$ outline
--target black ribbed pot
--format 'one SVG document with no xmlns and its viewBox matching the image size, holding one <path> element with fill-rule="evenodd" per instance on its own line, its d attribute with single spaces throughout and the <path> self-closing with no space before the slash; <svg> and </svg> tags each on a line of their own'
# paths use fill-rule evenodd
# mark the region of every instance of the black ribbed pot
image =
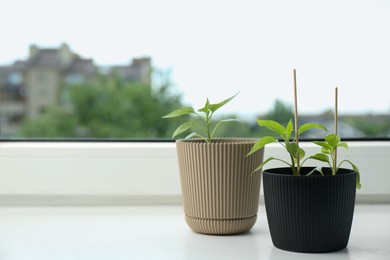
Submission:
<svg viewBox="0 0 390 260">
<path fill-rule="evenodd" d="M 314 168 L 302 167 L 300 176 L 294 176 L 290 168 L 278 168 L 268 169 L 263 172 L 263 182 L 264 196 L 267 218 L 272 239 L 274 246 L 280 249 L 297 252 L 312 253 L 321 253 L 338 251 L 343 249 L 347 246 L 350 234 L 354 211 L 356 191 L 356 172 L 348 169 L 339 169 L 336 175 L 332 176 L 328 167 L 323 169 L 325 176 L 320 175 L 317 173 L 314 175 L 304 176 Z"/>
</svg>

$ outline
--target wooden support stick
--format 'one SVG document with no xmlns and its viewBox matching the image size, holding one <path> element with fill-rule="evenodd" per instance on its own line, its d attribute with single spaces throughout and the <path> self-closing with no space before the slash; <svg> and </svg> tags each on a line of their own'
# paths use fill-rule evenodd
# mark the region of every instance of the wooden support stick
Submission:
<svg viewBox="0 0 390 260">
<path fill-rule="evenodd" d="M 295 121 L 294 126 L 295 124 L 295 137 L 296 143 L 298 146 L 299 148 L 299 143 L 298 126 L 298 114 L 297 97 L 297 85 L 296 74 L 296 70 L 295 68 L 293 72 L 294 78 L 294 107 Z M 297 169 L 298 171 L 300 167 L 300 163 L 299 152 L 298 150 L 297 163 Z"/>
<path fill-rule="evenodd" d="M 334 134 L 337 135 L 338 135 L 338 89 L 336 86 L 335 91 L 335 103 L 334 120 Z M 334 166 L 333 164 L 334 170 L 334 175 L 336 174 L 337 168 L 337 146 L 334 151 Z"/>
</svg>

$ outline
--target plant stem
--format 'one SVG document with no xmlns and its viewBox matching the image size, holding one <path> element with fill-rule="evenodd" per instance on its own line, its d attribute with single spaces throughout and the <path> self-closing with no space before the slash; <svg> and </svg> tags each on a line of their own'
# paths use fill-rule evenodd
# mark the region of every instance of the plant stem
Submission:
<svg viewBox="0 0 390 260">
<path fill-rule="evenodd" d="M 212 141 L 210 128 L 211 126 L 210 121 L 210 117 L 211 119 L 212 113 L 209 117 L 209 115 L 206 115 L 206 126 L 207 130 L 206 128 L 207 132 L 206 130 L 207 134 L 207 139 L 210 144 Z"/>
<path fill-rule="evenodd" d="M 292 162 L 291 166 L 293 173 L 293 175 L 299 175 L 299 172 L 297 172 L 297 168 L 295 167 L 295 163 L 294 159 L 290 154 L 291 162 Z"/>
</svg>

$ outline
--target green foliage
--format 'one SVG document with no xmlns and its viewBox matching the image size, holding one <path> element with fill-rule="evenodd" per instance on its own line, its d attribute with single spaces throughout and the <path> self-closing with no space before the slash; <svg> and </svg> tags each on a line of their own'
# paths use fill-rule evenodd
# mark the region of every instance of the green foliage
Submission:
<svg viewBox="0 0 390 260">
<path fill-rule="evenodd" d="M 56 109 L 49 109 L 36 118 L 29 121 L 22 125 L 21 136 L 26 137 L 100 138 L 169 138 L 176 126 L 189 118 L 185 116 L 168 122 L 160 118 L 162 113 L 167 113 L 176 107 L 182 106 L 181 97 L 171 93 L 171 83 L 167 81 L 161 82 L 160 86 L 152 87 L 146 84 L 125 82 L 115 75 L 101 75 L 97 80 L 77 85 L 65 85 L 63 90 L 69 98 L 67 103 Z"/>
<path fill-rule="evenodd" d="M 173 118 L 180 117 L 186 115 L 192 115 L 196 118 L 190 118 L 190 120 L 180 125 L 173 133 L 172 138 L 185 132 L 196 127 L 199 129 L 194 131 L 184 138 L 187 139 L 194 137 L 200 138 L 208 143 L 212 142 L 214 136 L 216 131 L 221 124 L 228 122 L 237 121 L 237 119 L 222 119 L 213 124 L 213 116 L 216 111 L 228 103 L 238 95 L 238 92 L 235 95 L 221 102 L 212 104 L 207 97 L 204 107 L 196 110 L 191 107 L 185 107 L 175 110 L 168 114 L 162 117 L 165 118 Z"/>
<path fill-rule="evenodd" d="M 360 172 L 357 166 L 350 161 L 346 160 L 341 161 L 337 166 L 336 163 L 336 151 L 338 147 L 348 149 L 348 144 L 341 141 L 340 137 L 335 134 L 330 134 L 325 137 L 325 141 L 314 141 L 315 144 L 321 147 L 321 152 L 309 157 L 308 159 L 312 159 L 327 163 L 332 171 L 332 175 L 336 175 L 338 170 L 343 163 L 349 163 L 357 174 L 356 182 L 356 186 L 359 190 L 361 188 L 360 179 Z M 321 168 L 314 169 L 322 173 Z"/>
<path fill-rule="evenodd" d="M 240 120 L 235 122 L 234 124 L 234 128 L 229 124 L 220 124 L 217 131 L 215 132 L 215 136 L 213 137 L 228 137 L 226 136 L 235 137 L 242 137 L 253 138 L 257 136 L 258 134 L 256 130 L 256 126 L 252 121 L 250 122 L 245 121 L 246 120 Z M 231 118 L 238 118 L 238 116 L 234 114 L 225 114 L 223 115 L 215 118 L 215 121 L 225 120 Z"/>
<path fill-rule="evenodd" d="M 273 108 L 263 117 L 266 119 L 272 119 L 284 125 L 287 124 L 290 119 L 294 117 L 293 108 L 289 105 L 280 100 L 276 100 L 274 103 Z"/>
<path fill-rule="evenodd" d="M 275 100 L 271 109 L 267 112 L 259 117 L 258 119 L 265 120 L 269 120 L 269 119 L 277 122 L 282 125 L 287 125 L 290 119 L 294 117 L 293 108 L 289 105 L 280 100 Z M 256 127 L 256 135 L 265 136 L 271 135 L 276 138 L 280 137 L 278 133 L 272 131 L 265 127 L 260 128 L 260 129 Z"/>
<path fill-rule="evenodd" d="M 390 137 L 390 114 L 385 115 L 365 114 L 360 115 L 348 116 L 342 117 L 342 121 L 363 132 L 364 135 L 368 137 Z"/>
<path fill-rule="evenodd" d="M 281 161 L 289 166 L 292 170 L 295 175 L 299 175 L 301 167 L 304 162 L 300 163 L 305 155 L 305 151 L 301 148 L 300 148 L 295 139 L 296 138 L 291 139 L 292 134 L 294 131 L 294 126 L 292 120 L 290 119 L 286 126 L 285 126 L 273 120 L 257 120 L 258 125 L 266 128 L 270 130 L 280 137 L 281 141 L 272 136 L 268 136 L 262 137 L 259 141 L 255 143 L 251 150 L 248 154 L 249 155 L 261 149 L 268 144 L 273 143 L 279 143 L 285 148 L 288 153 L 290 157 L 290 162 L 285 161 L 277 158 L 272 157 L 265 160 L 254 170 L 256 171 L 260 169 L 269 162 L 273 160 Z M 326 131 L 328 130 L 323 125 L 315 123 L 306 123 L 299 127 L 298 132 L 298 137 L 305 132 L 312 129 L 318 129 Z"/>
<path fill-rule="evenodd" d="M 348 149 L 348 144 L 341 141 L 340 137 L 335 134 L 328 134 L 324 139 L 324 141 L 316 141 L 313 143 L 321 147 L 321 152 L 305 158 L 305 151 L 297 144 L 295 139 L 291 139 L 292 134 L 294 131 L 294 126 L 291 119 L 285 127 L 278 122 L 271 120 L 258 120 L 258 125 L 266 128 L 277 134 L 281 139 L 281 141 L 272 136 L 267 136 L 263 137 L 257 142 L 253 146 L 251 150 L 248 154 L 249 155 L 261 149 L 265 146 L 271 143 L 280 143 L 286 150 L 290 157 L 290 162 L 274 157 L 270 157 L 263 161 L 254 171 L 255 172 L 261 169 L 265 165 L 271 161 L 275 160 L 280 161 L 286 164 L 290 167 L 295 175 L 300 175 L 300 170 L 306 161 L 311 159 L 326 163 L 330 168 L 334 176 L 342 164 L 349 163 L 357 174 L 356 182 L 356 186 L 359 190 L 361 188 L 360 179 L 360 172 L 357 166 L 348 160 L 343 160 L 337 166 L 335 162 L 336 158 L 336 152 L 337 148 L 343 148 Z M 305 132 L 312 129 L 318 129 L 328 131 L 323 125 L 315 123 L 307 123 L 299 127 L 298 132 L 298 137 Z M 323 176 L 322 167 L 318 167 L 308 174 L 309 175 L 315 171 L 319 171 Z"/>
<path fill-rule="evenodd" d="M 37 138 L 35 137 L 57 138 L 59 137 L 58 133 L 60 128 L 62 138 L 63 137 L 68 136 L 72 136 L 77 125 L 77 121 L 75 117 L 71 114 L 63 111 L 57 108 L 53 107 L 44 112 L 41 116 L 35 119 L 31 119 L 24 122 L 23 126 L 18 136 L 25 137 L 27 136 Z"/>
</svg>

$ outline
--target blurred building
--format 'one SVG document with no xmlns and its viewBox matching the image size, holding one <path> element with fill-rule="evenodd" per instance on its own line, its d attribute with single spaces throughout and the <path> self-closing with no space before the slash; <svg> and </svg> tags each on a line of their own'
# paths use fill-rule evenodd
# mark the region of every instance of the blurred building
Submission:
<svg viewBox="0 0 390 260">
<path fill-rule="evenodd" d="M 0 127 L 2 136 L 15 136 L 18 130 L 20 123 L 25 119 L 37 117 L 49 107 L 59 105 L 61 98 L 62 87 L 71 84 L 78 84 L 95 79 L 101 69 L 94 64 L 93 60 L 81 58 L 78 54 L 72 52 L 68 45 L 64 44 L 58 48 L 40 48 L 34 45 L 30 46 L 29 55 L 27 60 L 14 62 L 11 66 L 0 66 Z M 106 73 L 115 73 L 124 80 L 130 82 L 140 82 L 150 85 L 151 62 L 150 58 L 134 59 L 129 65 L 115 66 L 105 68 Z"/>
</svg>

